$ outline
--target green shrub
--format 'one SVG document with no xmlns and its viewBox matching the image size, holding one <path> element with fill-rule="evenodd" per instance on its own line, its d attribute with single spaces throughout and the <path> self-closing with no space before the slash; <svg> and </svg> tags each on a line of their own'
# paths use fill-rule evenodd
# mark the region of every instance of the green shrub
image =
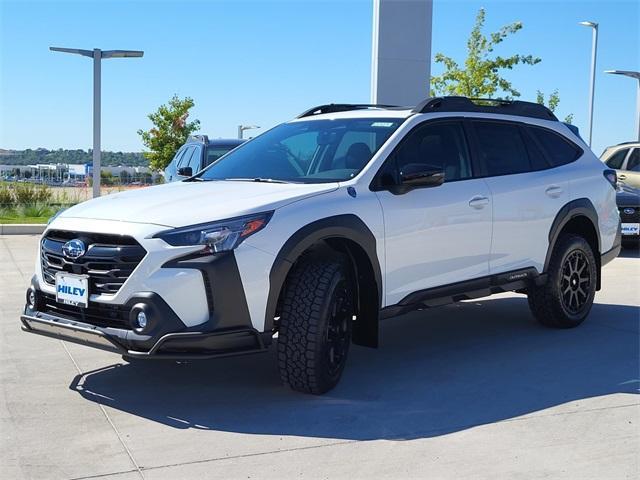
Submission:
<svg viewBox="0 0 640 480">
<path fill-rule="evenodd" d="M 7 208 L 11 207 L 15 204 L 15 200 L 11 188 L 7 185 L 3 183 L 0 187 L 0 208 Z"/>
<path fill-rule="evenodd" d="M 30 205 L 23 205 L 18 208 L 18 215 L 25 217 L 51 217 L 56 213 L 56 209 L 50 206 L 41 204 L 34 204 Z"/>
</svg>

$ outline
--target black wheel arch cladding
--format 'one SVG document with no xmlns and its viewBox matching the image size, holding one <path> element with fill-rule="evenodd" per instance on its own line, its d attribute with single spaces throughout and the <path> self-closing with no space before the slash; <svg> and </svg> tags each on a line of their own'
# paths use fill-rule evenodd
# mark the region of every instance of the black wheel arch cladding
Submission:
<svg viewBox="0 0 640 480">
<path fill-rule="evenodd" d="M 363 221 L 355 214 L 344 214 L 317 220 L 299 229 L 287 240 L 278 253 L 270 272 L 269 279 L 270 285 L 265 315 L 265 332 L 272 329 L 278 301 L 290 269 L 304 252 L 318 243 L 323 242 L 347 255 L 354 270 L 355 282 L 354 286 L 357 290 L 358 312 L 358 319 L 353 326 L 353 340 L 356 344 L 372 347 L 378 347 L 378 319 L 382 297 L 382 277 L 376 249 L 376 238 Z M 361 271 L 368 268 L 372 271 Z"/>
<path fill-rule="evenodd" d="M 553 222 L 549 232 L 549 244 L 544 265 L 544 272 L 548 271 L 553 252 L 559 238 L 565 227 L 572 221 L 581 217 L 585 218 L 590 222 L 595 234 L 596 247 L 593 252 L 596 259 L 597 277 L 597 289 L 600 290 L 600 271 L 601 265 L 600 256 L 601 242 L 598 218 L 597 212 L 592 202 L 587 198 L 580 198 L 569 202 L 560 209 Z M 588 243 L 589 238 L 585 238 Z"/>
</svg>

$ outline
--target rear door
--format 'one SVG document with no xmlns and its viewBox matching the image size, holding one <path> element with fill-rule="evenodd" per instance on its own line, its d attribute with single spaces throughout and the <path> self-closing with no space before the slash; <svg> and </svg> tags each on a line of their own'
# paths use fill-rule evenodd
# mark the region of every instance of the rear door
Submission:
<svg viewBox="0 0 640 480">
<path fill-rule="evenodd" d="M 491 197 L 484 179 L 475 178 L 462 120 L 429 121 L 419 125 L 409 132 L 387 160 L 379 172 L 377 179 L 380 183 L 374 187 L 383 211 L 385 230 L 386 273 L 385 284 L 387 306 L 395 304 L 413 292 L 488 275 L 491 234 Z M 409 164 L 422 164 L 443 167 L 446 179 L 442 185 L 428 188 L 417 188 L 402 194 L 394 194 L 383 186 L 397 183 L 400 172 Z"/>
<path fill-rule="evenodd" d="M 485 179 L 493 197 L 493 226 L 491 254 L 489 268 L 491 275 L 534 266 L 542 272 L 549 242 L 548 237 L 553 222 L 558 212 L 569 200 L 567 167 L 554 167 L 540 143 L 526 126 L 516 122 L 473 119 L 471 123 L 474 131 L 475 151 L 483 166 Z"/>
</svg>

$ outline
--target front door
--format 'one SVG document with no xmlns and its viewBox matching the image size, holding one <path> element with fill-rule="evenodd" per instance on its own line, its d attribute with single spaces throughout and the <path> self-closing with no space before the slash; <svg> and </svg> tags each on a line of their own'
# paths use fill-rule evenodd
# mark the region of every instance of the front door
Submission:
<svg viewBox="0 0 640 480">
<path fill-rule="evenodd" d="M 386 277 L 385 281 L 386 305 L 394 305 L 412 292 L 488 275 L 491 234 L 491 196 L 484 179 L 474 178 L 472 164 L 462 121 L 448 120 L 424 122 L 407 135 L 386 161 L 378 175 L 377 195 L 382 207 L 385 229 Z M 404 167 L 411 164 L 414 169 L 416 164 L 424 164 L 425 168 L 442 167 L 445 173 L 445 182 L 439 186 L 415 189 L 403 194 L 395 194 L 383 187 L 397 182 Z"/>
</svg>

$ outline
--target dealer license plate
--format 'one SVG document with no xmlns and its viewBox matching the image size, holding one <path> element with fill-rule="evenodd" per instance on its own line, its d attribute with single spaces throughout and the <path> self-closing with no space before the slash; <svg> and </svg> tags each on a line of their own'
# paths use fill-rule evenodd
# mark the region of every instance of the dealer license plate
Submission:
<svg viewBox="0 0 640 480">
<path fill-rule="evenodd" d="M 640 223 L 622 223 L 621 227 L 621 231 L 622 235 L 640 235 Z"/>
<path fill-rule="evenodd" d="M 88 276 L 84 275 L 77 275 L 59 272 L 55 277 L 56 301 L 62 303 L 75 306 L 84 307 L 88 306 L 89 291 L 88 284 Z"/>
</svg>

